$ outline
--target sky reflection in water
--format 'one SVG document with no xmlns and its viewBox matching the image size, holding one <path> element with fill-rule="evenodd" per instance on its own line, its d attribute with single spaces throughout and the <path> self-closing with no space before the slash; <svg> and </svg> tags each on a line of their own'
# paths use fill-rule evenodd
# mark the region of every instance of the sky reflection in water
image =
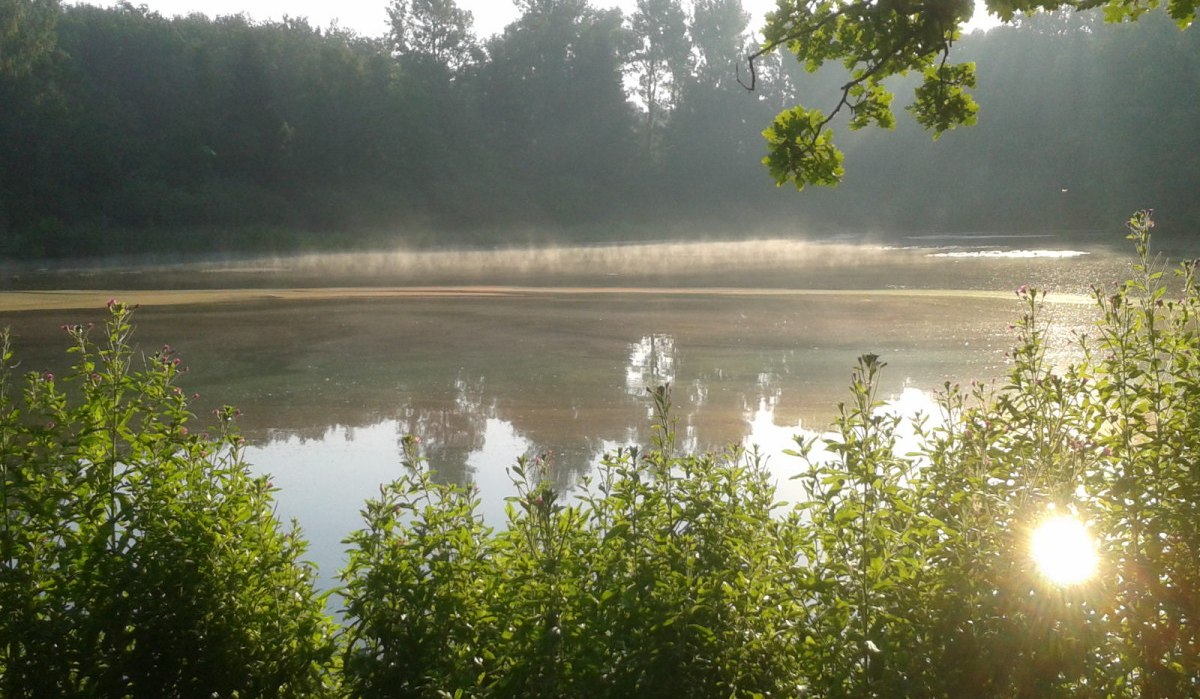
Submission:
<svg viewBox="0 0 1200 699">
<path fill-rule="evenodd" d="M 270 473 L 277 488 L 278 514 L 284 521 L 294 518 L 300 522 L 311 545 L 308 558 L 317 564 L 323 584 L 330 584 L 336 571 L 344 564 L 342 539 L 361 526 L 360 511 L 366 498 L 378 496 L 380 485 L 400 476 L 399 441 L 405 434 L 402 424 L 391 419 L 374 425 L 352 428 L 332 426 L 321 440 L 282 439 L 247 449 L 247 459 L 258 471 Z M 515 493 L 506 468 L 499 465 L 513 463 L 517 455 L 529 453 L 535 445 L 521 436 L 513 424 L 498 418 L 487 418 L 482 446 L 467 457 L 473 481 L 480 489 L 482 515 L 489 526 L 504 526 L 506 498 Z M 800 469 L 799 460 L 781 453 L 796 446 L 795 437 L 812 437 L 819 433 L 800 425 L 778 425 L 771 405 L 763 404 L 748 418 L 749 434 L 745 444 L 758 446 L 777 481 L 779 500 L 797 501 L 804 492 L 790 477 Z M 889 403 L 889 407 L 909 416 L 919 410 L 929 414 L 937 414 L 932 394 L 911 388 Z M 623 445 L 606 442 L 589 463 L 594 468 L 604 453 Z"/>
<path fill-rule="evenodd" d="M 332 584 L 335 573 L 344 563 L 342 539 L 361 525 L 360 510 L 365 499 L 378 495 L 380 486 L 401 474 L 400 443 L 414 423 L 390 419 L 362 427 L 331 426 L 319 439 L 281 433 L 247 449 L 247 459 L 258 471 L 271 473 L 278 491 L 278 513 L 283 520 L 294 518 L 301 523 L 311 544 L 310 559 L 317 564 L 324 584 Z M 454 480 L 476 484 L 481 492 L 481 514 L 488 525 L 498 527 L 504 526 L 506 498 L 516 493 L 507 470 L 518 456 L 543 451 L 511 422 L 493 415 L 483 416 L 481 433 L 471 440 L 472 447 L 451 455 L 465 460 L 464 469 L 457 469 Z M 740 441 L 748 447 L 757 446 L 776 479 L 779 500 L 798 501 L 805 495 L 797 482 L 790 479 L 801 467 L 800 460 L 782 452 L 796 447 L 796 439 L 821 435 L 801 420 L 778 422 L 776 411 L 781 391 L 770 389 L 741 416 L 744 435 Z M 647 388 L 675 379 L 675 341 L 670 336 L 650 336 L 632 344 L 625 379 L 626 390 L 644 400 L 649 415 L 650 401 L 644 397 Z M 582 476 L 597 466 L 604 455 L 622 446 L 646 445 L 646 433 L 631 426 L 625 440 L 597 440 L 587 453 L 551 453 L 551 462 L 574 459 L 557 473 L 564 489 L 575 487 Z M 940 414 L 933 394 L 927 391 L 908 386 L 886 400 L 884 410 L 904 416 L 923 414 L 935 422 Z M 681 449 L 718 449 L 722 445 L 706 442 L 684 415 Z M 899 433 L 898 453 L 907 453 L 917 445 L 907 422 Z M 436 470 L 447 449 L 436 442 L 426 442 L 426 450 Z M 769 375 L 759 377 L 764 388 L 772 384 Z M 829 455 L 818 445 L 813 457 Z M 479 406 L 461 405 L 469 411 Z"/>
</svg>

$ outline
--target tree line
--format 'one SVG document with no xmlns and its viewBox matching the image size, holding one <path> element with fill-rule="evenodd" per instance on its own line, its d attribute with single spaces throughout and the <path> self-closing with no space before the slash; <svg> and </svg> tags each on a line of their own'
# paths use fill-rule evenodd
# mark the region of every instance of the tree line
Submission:
<svg viewBox="0 0 1200 699">
<path fill-rule="evenodd" d="M 767 150 L 761 134 L 778 112 L 802 98 L 839 92 L 846 72 L 828 68 L 812 73 L 774 53 L 757 60 L 753 92 L 738 82 L 757 46 L 740 0 L 644 0 L 628 15 L 579 0 L 519 0 L 520 17 L 491 39 L 476 38 L 469 14 L 449 0 L 393 0 L 391 33 L 378 39 L 297 19 L 256 23 L 243 16 L 167 18 L 140 6 L 60 6 L 56 0 L 0 0 L 0 11 L 17 17 L 6 25 L 0 75 L 0 255 L 19 258 L 388 245 L 482 245 L 562 239 L 596 241 L 640 237 L 780 235 L 941 230 L 1051 230 L 1099 228 L 1137 206 L 1155 206 L 1164 231 L 1196 232 L 1200 104 L 1200 39 L 1153 15 L 1131 25 L 1105 26 L 1095 14 L 1046 13 L 960 40 L 955 58 L 978 63 L 979 125 L 945 134 L 933 147 L 915 122 L 900 117 L 893 132 L 853 132 L 839 138 L 848 156 L 846 178 L 835 190 L 778 190 L 760 161 Z"/>
</svg>

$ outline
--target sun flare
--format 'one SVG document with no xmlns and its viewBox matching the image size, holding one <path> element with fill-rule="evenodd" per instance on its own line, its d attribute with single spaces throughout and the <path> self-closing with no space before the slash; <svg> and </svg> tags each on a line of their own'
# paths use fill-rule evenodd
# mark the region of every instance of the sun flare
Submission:
<svg viewBox="0 0 1200 699">
<path fill-rule="evenodd" d="M 1087 581 L 1096 573 L 1099 561 L 1095 541 L 1085 525 L 1077 518 L 1067 515 L 1052 515 L 1040 523 L 1033 533 L 1031 543 L 1032 558 L 1041 574 L 1054 584 L 1061 586 L 1071 586 Z"/>
</svg>

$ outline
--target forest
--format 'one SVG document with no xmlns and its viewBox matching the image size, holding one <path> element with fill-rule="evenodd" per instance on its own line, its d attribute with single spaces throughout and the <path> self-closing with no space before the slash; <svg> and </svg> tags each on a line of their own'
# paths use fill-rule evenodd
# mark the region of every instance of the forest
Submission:
<svg viewBox="0 0 1200 699">
<path fill-rule="evenodd" d="M 776 188 L 761 161 L 766 149 L 762 134 L 776 113 L 799 101 L 831 101 L 846 77 L 837 67 L 810 73 L 789 57 L 771 53 L 759 62 L 756 89 L 745 89 L 745 58 L 758 45 L 740 0 L 663 1 L 631 14 L 593 8 L 584 0 L 524 3 L 524 14 L 494 38 L 476 39 L 468 15 L 449 4 L 445 16 L 413 15 L 414 4 L 396 0 L 391 35 L 375 38 L 292 19 L 257 24 L 242 16 L 166 17 L 129 3 L 113 8 L 48 3 L 41 33 L 0 62 L 0 256 L 21 259 L 410 246 L 474 246 L 698 237 L 880 235 L 935 231 L 1061 232 L 1106 229 L 1136 208 L 1154 206 L 1162 240 L 1193 235 L 1200 220 L 1200 132 L 1200 37 L 1153 13 L 1132 24 L 1105 24 L 1098 13 L 1047 13 L 961 38 L 953 57 L 978 65 L 979 124 L 932 139 L 906 114 L 893 129 L 840 133 L 847 173 L 837 188 Z"/>
</svg>

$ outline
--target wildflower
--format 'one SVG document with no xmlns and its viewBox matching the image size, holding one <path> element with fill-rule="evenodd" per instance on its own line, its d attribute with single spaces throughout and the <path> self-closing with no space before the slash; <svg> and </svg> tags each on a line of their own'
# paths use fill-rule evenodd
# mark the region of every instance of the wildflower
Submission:
<svg viewBox="0 0 1200 699">
<path fill-rule="evenodd" d="M 49 382 L 53 382 L 55 377 L 53 373 L 47 371 L 43 376 L 44 381 Z"/>
</svg>

